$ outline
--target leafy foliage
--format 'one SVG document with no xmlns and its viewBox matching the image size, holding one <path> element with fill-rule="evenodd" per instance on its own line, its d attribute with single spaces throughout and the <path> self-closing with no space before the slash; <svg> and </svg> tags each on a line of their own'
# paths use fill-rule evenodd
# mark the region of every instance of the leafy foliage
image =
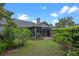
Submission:
<svg viewBox="0 0 79 59">
<path fill-rule="evenodd" d="M 4 51 L 6 49 L 16 47 L 23 45 L 24 45 L 25 41 L 25 39 L 29 39 L 30 35 L 31 34 L 29 30 L 25 28 L 17 28 L 17 27 L 14 21 L 13 20 L 12 18 L 11 20 L 11 15 L 14 13 L 3 8 L 5 5 L 4 4 L 0 4 L 0 21 L 3 17 L 4 18 L 6 19 L 6 23 L 3 29 L 3 31 L 1 35 L 0 36 L 1 36 L 0 40 L 2 40 L 0 43 L 0 52 Z M 7 44 L 7 45 L 6 46 L 6 44 Z"/>
<path fill-rule="evenodd" d="M 52 31 L 54 31 L 54 37 L 55 41 L 63 45 L 63 47 L 67 50 L 72 50 L 72 47 L 77 47 L 78 49 L 79 45 L 79 26 L 72 26 L 74 27 L 64 28 L 56 28 Z"/>
<path fill-rule="evenodd" d="M 2 40 L 0 40 L 0 53 L 7 49 L 7 43 Z"/>
<path fill-rule="evenodd" d="M 0 7 L 4 7 L 5 5 L 5 3 L 0 3 Z"/>
<path fill-rule="evenodd" d="M 15 40 L 14 38 L 13 43 L 15 46 L 20 46 L 24 45 L 26 40 L 30 38 L 31 33 L 29 29 L 25 28 L 15 28 L 13 29 L 14 35 Z"/>
<path fill-rule="evenodd" d="M 67 51 L 66 51 L 65 55 L 68 56 L 79 56 L 79 51 L 73 51 L 69 50 Z"/>
<path fill-rule="evenodd" d="M 59 22 L 54 25 L 58 28 L 62 28 L 69 27 L 74 25 L 74 22 L 72 17 L 66 17 L 59 19 Z"/>
</svg>

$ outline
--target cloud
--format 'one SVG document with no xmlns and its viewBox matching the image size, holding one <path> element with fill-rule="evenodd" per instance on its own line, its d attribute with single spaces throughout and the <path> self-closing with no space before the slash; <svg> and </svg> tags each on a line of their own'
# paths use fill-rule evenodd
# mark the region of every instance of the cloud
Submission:
<svg viewBox="0 0 79 59">
<path fill-rule="evenodd" d="M 11 18 L 15 18 L 14 14 L 13 16 L 12 14 Z"/>
<path fill-rule="evenodd" d="M 48 8 L 45 6 L 39 6 L 44 10 Z"/>
<path fill-rule="evenodd" d="M 68 6 L 63 6 L 63 8 L 61 8 L 61 10 L 57 12 L 57 11 L 50 14 L 51 16 L 56 17 L 65 13 L 72 13 L 78 11 L 79 9 L 77 6 L 70 7 Z"/>
<path fill-rule="evenodd" d="M 37 23 L 37 20 L 31 20 L 32 22 Z M 40 22 L 43 22 L 45 20 L 40 20 Z"/>
<path fill-rule="evenodd" d="M 54 17 L 57 17 L 59 15 L 55 12 L 50 14 L 50 15 Z"/>
<path fill-rule="evenodd" d="M 21 20 L 25 20 L 25 21 L 30 18 L 29 17 L 27 14 L 18 14 L 18 15 L 17 19 Z"/>
<path fill-rule="evenodd" d="M 52 23 L 54 27 L 56 23 L 59 22 L 58 19 L 54 19 L 52 22 L 54 23 Z"/>
<path fill-rule="evenodd" d="M 32 22 L 37 23 L 37 21 L 36 20 L 32 20 Z"/>
<path fill-rule="evenodd" d="M 58 12 L 61 14 L 63 14 L 67 12 L 68 13 L 72 13 L 79 10 L 79 8 L 76 6 L 71 7 L 71 8 L 67 6 L 65 6 Z"/>
<path fill-rule="evenodd" d="M 63 14 L 67 12 L 70 8 L 68 6 L 64 6 L 59 12 L 61 14 Z"/>
<path fill-rule="evenodd" d="M 47 8 L 48 7 L 43 7 L 41 8 L 45 10 Z"/>
<path fill-rule="evenodd" d="M 60 11 L 56 13 L 56 12 L 49 14 L 54 17 L 56 17 L 60 15 L 58 14 L 63 14 L 67 12 L 69 9 L 69 7 L 68 6 L 64 6 Z"/>
<path fill-rule="evenodd" d="M 68 12 L 68 13 L 72 13 L 79 10 L 79 8 L 76 6 L 74 6 L 71 8 L 70 9 Z"/>
</svg>

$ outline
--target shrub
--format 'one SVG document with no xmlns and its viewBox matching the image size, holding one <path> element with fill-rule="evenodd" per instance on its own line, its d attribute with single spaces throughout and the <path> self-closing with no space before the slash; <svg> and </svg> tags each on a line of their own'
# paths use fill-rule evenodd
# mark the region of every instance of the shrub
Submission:
<svg viewBox="0 0 79 59">
<path fill-rule="evenodd" d="M 12 19 L 6 19 L 6 23 L 4 27 L 3 26 L 3 30 L 1 34 L 0 35 L 0 40 L 1 38 L 0 45 L 0 51 L 2 51 L 6 49 L 7 48 L 8 49 L 9 48 L 18 47 L 24 45 L 25 41 L 30 38 L 31 33 L 29 29 L 25 28 L 18 28 L 15 23 Z"/>
<path fill-rule="evenodd" d="M 64 33 L 62 34 L 56 33 L 54 37 L 54 40 L 62 45 L 62 46 L 64 50 L 68 50 L 72 48 L 70 48 L 71 46 L 68 36 L 67 38 L 66 35 L 68 33 Z"/>
<path fill-rule="evenodd" d="M 79 26 L 72 26 L 74 27 L 62 28 L 56 28 L 53 30 L 54 34 L 54 40 L 59 43 L 63 45 L 65 49 L 66 48 L 68 47 L 68 50 L 72 49 L 72 45 L 73 47 L 77 47 L 78 49 L 79 45 Z"/>
<path fill-rule="evenodd" d="M 65 55 L 68 56 L 79 56 L 79 51 L 73 51 L 69 50 L 67 51 L 66 51 Z"/>
<path fill-rule="evenodd" d="M 17 29 L 14 28 L 13 30 L 15 38 L 22 39 L 26 38 L 26 39 L 30 37 L 31 33 L 29 29 L 25 28 L 15 28 Z"/>
<path fill-rule="evenodd" d="M 13 39 L 12 46 L 14 45 L 16 47 L 24 45 L 27 39 L 29 39 L 31 34 L 30 30 L 26 28 L 15 28 L 17 29 L 13 29 L 15 39 L 14 40 Z"/>
<path fill-rule="evenodd" d="M 3 32 L 3 41 L 7 43 L 7 48 L 10 48 L 22 46 L 25 44 L 26 40 L 30 38 L 31 33 L 29 29 L 25 28 L 19 28 L 15 27 L 14 29 L 14 27 L 10 27 L 10 28 L 5 26 Z"/>
<path fill-rule="evenodd" d="M 12 48 L 16 48 L 22 46 L 23 44 L 23 43 L 19 38 L 18 40 L 17 38 L 13 40 L 12 44 L 13 44 Z"/>
<path fill-rule="evenodd" d="M 4 51 L 4 49 L 5 51 L 7 47 L 7 43 L 1 40 L 0 41 L 0 53 Z"/>
<path fill-rule="evenodd" d="M 72 45 L 79 48 L 79 33 L 76 33 L 72 35 L 74 36 L 72 37 L 73 39 L 72 43 L 75 43 Z"/>
<path fill-rule="evenodd" d="M 13 30 L 14 28 L 14 27 L 6 25 L 6 26 L 3 27 L 3 35 L 2 33 L 3 37 L 3 41 L 7 43 L 7 48 L 10 48 L 12 45 L 12 41 L 15 39 Z"/>
</svg>

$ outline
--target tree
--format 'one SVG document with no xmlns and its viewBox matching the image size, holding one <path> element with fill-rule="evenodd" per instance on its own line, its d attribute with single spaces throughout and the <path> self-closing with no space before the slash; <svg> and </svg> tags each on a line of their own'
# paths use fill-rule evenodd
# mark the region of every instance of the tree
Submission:
<svg viewBox="0 0 79 59">
<path fill-rule="evenodd" d="M 4 7 L 5 3 L 0 3 L 0 7 Z"/>
<path fill-rule="evenodd" d="M 59 18 L 59 22 L 55 24 L 56 27 L 63 28 L 71 26 L 75 25 L 74 24 L 74 22 L 72 17 L 65 17 L 60 19 Z"/>
<path fill-rule="evenodd" d="M 0 9 L 0 13 L 1 17 L 0 16 L 1 19 L 4 18 L 6 19 L 6 24 L 4 25 L 3 32 L 3 41 L 7 43 L 7 47 L 9 48 L 13 47 L 14 44 L 13 41 L 16 43 L 15 41 L 18 40 L 18 43 L 21 43 L 19 41 L 23 42 L 24 40 L 25 38 L 26 40 L 26 36 L 28 39 L 30 35 L 30 31 L 28 29 L 18 28 L 15 23 L 14 20 L 15 19 L 11 19 L 11 15 L 14 13 L 10 11 L 5 9 L 6 8 L 2 8 L 6 5 L 2 4 L 0 5 L 2 5 Z"/>
<path fill-rule="evenodd" d="M 0 20 L 2 20 L 2 18 L 5 18 L 6 20 L 5 19 L 6 23 L 3 28 L 2 36 L 4 41 L 7 42 L 8 45 L 10 45 L 10 44 L 14 39 L 14 34 L 12 30 L 12 29 L 16 27 L 15 23 L 14 22 L 11 18 L 11 17 L 13 13 L 13 12 L 10 11 L 5 9 L 4 6 L 6 5 L 2 3 L 1 5 L 0 3 Z"/>
<path fill-rule="evenodd" d="M 5 4 L 3 3 L 1 3 L 0 6 L 0 20 L 3 18 L 10 19 L 12 18 L 10 18 L 13 13 L 14 12 L 9 11 L 4 8 Z"/>
</svg>

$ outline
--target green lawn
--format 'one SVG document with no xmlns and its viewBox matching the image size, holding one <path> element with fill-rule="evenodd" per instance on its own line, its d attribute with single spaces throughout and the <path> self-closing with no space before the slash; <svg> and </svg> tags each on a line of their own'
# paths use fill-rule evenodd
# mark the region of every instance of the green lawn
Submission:
<svg viewBox="0 0 79 59">
<path fill-rule="evenodd" d="M 26 45 L 24 47 L 20 48 L 17 49 L 12 52 L 9 52 L 4 55 L 18 56 L 60 56 L 64 54 L 64 52 L 61 48 L 59 44 L 51 40 L 28 40 L 28 45 L 26 41 Z"/>
</svg>

